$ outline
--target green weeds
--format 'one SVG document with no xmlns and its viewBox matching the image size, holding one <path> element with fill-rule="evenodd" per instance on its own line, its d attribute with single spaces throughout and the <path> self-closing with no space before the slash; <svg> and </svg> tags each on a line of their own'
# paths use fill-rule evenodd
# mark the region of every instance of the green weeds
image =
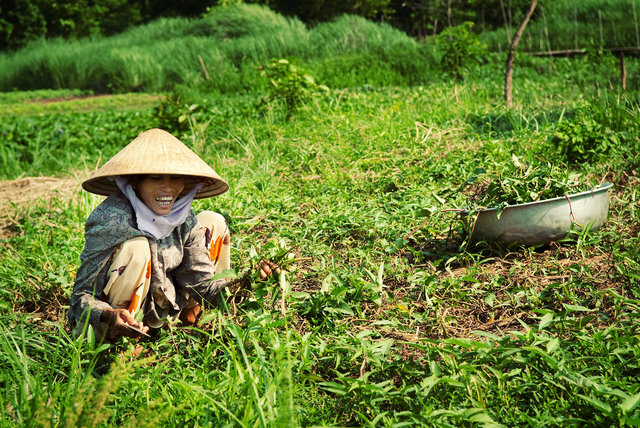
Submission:
<svg viewBox="0 0 640 428">
<path fill-rule="evenodd" d="M 268 95 L 266 98 L 265 103 L 281 104 L 284 109 L 286 119 L 290 119 L 294 112 L 306 101 L 312 96 L 317 95 L 321 95 L 321 92 L 330 90 L 325 86 L 317 85 L 313 77 L 298 65 L 286 59 L 280 59 L 278 60 L 273 60 L 269 63 L 261 67 L 261 73 L 268 81 Z"/>
<path fill-rule="evenodd" d="M 437 37 L 436 43 L 440 46 L 441 56 L 441 64 L 444 70 L 446 70 L 456 79 L 461 80 L 470 65 L 480 63 L 486 48 L 481 42 L 479 37 L 471 32 L 474 23 L 466 22 L 461 25 L 453 27 L 448 27 L 441 33 Z"/>
</svg>

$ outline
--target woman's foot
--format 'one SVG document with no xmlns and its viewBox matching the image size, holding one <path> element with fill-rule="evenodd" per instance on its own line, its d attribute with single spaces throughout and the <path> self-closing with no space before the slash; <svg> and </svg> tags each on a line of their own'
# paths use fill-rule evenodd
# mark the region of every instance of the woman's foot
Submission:
<svg viewBox="0 0 640 428">
<path fill-rule="evenodd" d="M 199 303 L 198 305 L 188 308 L 183 309 L 179 316 L 179 320 L 181 321 L 184 326 L 192 326 L 196 325 L 199 313 L 201 313 L 202 307 Z"/>
</svg>

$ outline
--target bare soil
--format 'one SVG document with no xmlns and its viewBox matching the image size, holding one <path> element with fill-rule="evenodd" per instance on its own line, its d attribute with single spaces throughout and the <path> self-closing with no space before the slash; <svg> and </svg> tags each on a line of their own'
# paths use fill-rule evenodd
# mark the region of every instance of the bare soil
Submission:
<svg viewBox="0 0 640 428">
<path fill-rule="evenodd" d="M 25 177 L 12 180 L 0 181 L 0 239 L 14 236 L 18 233 L 15 227 L 23 217 L 27 206 L 37 202 L 43 202 L 48 203 L 55 199 L 66 200 L 70 202 L 77 197 L 81 182 L 86 174 L 80 176 L 70 177 Z"/>
</svg>

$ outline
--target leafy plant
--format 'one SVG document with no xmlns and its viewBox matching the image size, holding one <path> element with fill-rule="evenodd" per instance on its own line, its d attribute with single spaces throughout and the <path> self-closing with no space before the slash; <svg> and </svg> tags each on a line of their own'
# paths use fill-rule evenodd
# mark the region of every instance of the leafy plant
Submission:
<svg viewBox="0 0 640 428">
<path fill-rule="evenodd" d="M 571 110 L 588 95 L 566 84 L 565 74 L 539 75 L 535 66 L 523 67 L 522 109 L 509 116 L 500 114 L 494 63 L 482 68 L 488 76 L 468 75 L 464 84 L 436 81 L 429 72 L 430 86 L 405 88 L 396 78 L 358 87 L 368 76 L 353 66 L 348 86 L 336 75 L 331 94 L 305 104 L 305 113 L 289 121 L 276 121 L 255 112 L 255 102 L 268 82 L 258 76 L 255 66 L 268 60 L 248 55 L 242 93 L 185 93 L 166 120 L 190 125 L 179 136 L 230 183 L 230 191 L 216 198 L 194 200 L 194 210 L 213 209 L 226 215 L 232 235 L 232 265 L 240 275 L 262 257 L 278 260 L 287 250 L 294 254 L 279 261 L 287 271 L 235 294 L 231 291 L 204 312 L 200 327 L 158 329 L 152 340 L 107 344 L 67 338 L 64 311 L 83 244 L 82 223 L 102 198 L 79 190 L 75 197 L 33 202 L 35 209 L 16 203 L 0 232 L 0 426 L 73 424 L 86 418 L 101 425 L 224 426 L 604 426 L 639 425 L 640 412 L 639 364 L 640 284 L 638 221 L 639 198 L 637 168 L 623 167 L 638 139 L 636 93 L 628 92 L 615 110 L 617 99 L 593 98 L 594 119 L 626 138 L 596 161 L 565 166 L 548 146 L 544 157 L 537 151 L 548 130 L 554 131 L 559 111 Z M 455 188 L 477 167 L 472 179 L 445 201 L 462 205 L 491 180 L 509 179 L 509 186 L 494 188 L 496 195 L 517 189 L 514 202 L 553 196 L 542 192 L 550 179 L 606 176 L 617 184 L 607 227 L 579 234 L 577 245 L 532 249 L 508 248 L 506 253 L 461 248 L 450 241 L 451 222 L 429 196 Z M 125 112 L 72 111 L 64 115 L 27 115 L 11 107 L 12 114 L 0 127 L 5 142 L 6 178 L 71 171 L 103 162 L 144 128 L 157 124 L 146 109 Z M 144 346 L 142 364 L 113 364 L 123 347 Z M 349 47 L 356 57 L 351 65 L 376 57 L 364 37 Z M 223 43 L 239 59 L 255 47 L 243 36 Z M 402 49 L 389 37 L 373 37 L 385 52 Z M 212 82 L 230 75 L 214 73 L 214 63 L 204 58 Z M 330 66 L 335 46 L 319 43 Z M 204 56 L 208 46 L 195 37 L 190 40 Z M 7 103 L 28 104 L 8 94 Z M 300 56 L 313 65 L 318 58 Z M 569 184 L 566 193 L 582 190 Z M 479 118 L 468 127 L 473 112 Z"/>
<path fill-rule="evenodd" d="M 442 53 L 440 64 L 444 71 L 453 75 L 458 80 L 462 80 L 470 65 L 479 63 L 487 49 L 478 36 L 471 31 L 473 27 L 473 23 L 467 21 L 460 25 L 453 27 L 448 27 L 441 33 L 437 36 L 436 43 Z"/>
<path fill-rule="evenodd" d="M 162 129 L 170 130 L 172 132 L 181 132 L 194 131 L 200 119 L 206 116 L 206 99 L 194 101 L 180 92 L 173 92 L 163 99 L 159 106 L 153 108 L 153 115 L 158 127 Z"/>
<path fill-rule="evenodd" d="M 280 104 L 284 107 L 286 118 L 289 119 L 294 112 L 310 97 L 328 90 L 326 86 L 316 84 L 314 78 L 301 66 L 292 61 L 285 59 L 273 60 L 261 68 L 261 74 L 269 81 L 267 103 L 275 103 Z"/>
</svg>

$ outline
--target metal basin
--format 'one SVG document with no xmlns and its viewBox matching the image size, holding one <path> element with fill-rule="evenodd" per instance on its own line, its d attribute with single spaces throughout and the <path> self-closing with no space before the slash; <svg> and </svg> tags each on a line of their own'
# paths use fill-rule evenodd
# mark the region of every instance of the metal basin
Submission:
<svg viewBox="0 0 640 428">
<path fill-rule="evenodd" d="M 475 223 L 468 226 L 472 228 L 471 241 L 475 242 L 485 240 L 499 241 L 506 244 L 511 243 L 519 243 L 527 245 L 543 244 L 558 240 L 566 236 L 573 224 L 583 227 L 589 225 L 592 230 L 600 228 L 606 220 L 609 207 L 609 189 L 614 185 L 610 183 L 605 183 L 588 191 L 560 197 L 533 202 L 508 206 L 498 215 L 498 209 L 487 209 L 479 212 Z"/>
</svg>

